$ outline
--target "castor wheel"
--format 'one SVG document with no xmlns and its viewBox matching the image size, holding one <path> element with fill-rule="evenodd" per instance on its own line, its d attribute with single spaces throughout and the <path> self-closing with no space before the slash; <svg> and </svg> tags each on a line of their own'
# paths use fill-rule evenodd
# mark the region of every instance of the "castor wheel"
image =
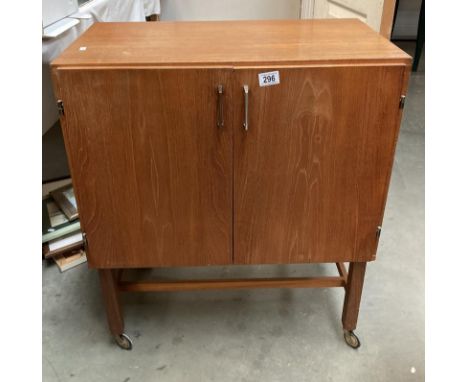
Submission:
<svg viewBox="0 0 468 382">
<path fill-rule="evenodd" d="M 131 350 L 133 346 L 132 342 L 128 335 L 127 335 L 124 333 L 123 333 L 119 335 L 114 335 L 114 338 L 119 347 L 125 350 Z"/>
<path fill-rule="evenodd" d="M 361 344 L 360 343 L 359 338 L 355 335 L 353 331 L 344 330 L 344 338 L 348 346 L 353 347 L 351 348 L 355 349 L 359 348 Z"/>
</svg>

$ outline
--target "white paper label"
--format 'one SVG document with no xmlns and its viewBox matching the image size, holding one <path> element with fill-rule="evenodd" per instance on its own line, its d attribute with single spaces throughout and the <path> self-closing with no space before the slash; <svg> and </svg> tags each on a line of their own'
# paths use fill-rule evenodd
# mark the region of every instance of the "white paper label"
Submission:
<svg viewBox="0 0 468 382">
<path fill-rule="evenodd" d="M 271 72 L 261 73 L 258 75 L 259 81 L 259 86 L 261 87 L 275 85 L 279 85 L 280 81 L 279 71 L 275 71 Z"/>
</svg>

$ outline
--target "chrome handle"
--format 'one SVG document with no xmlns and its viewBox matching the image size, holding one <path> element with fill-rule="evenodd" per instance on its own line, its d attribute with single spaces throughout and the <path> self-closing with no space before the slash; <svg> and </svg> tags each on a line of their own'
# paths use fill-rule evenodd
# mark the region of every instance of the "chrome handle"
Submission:
<svg viewBox="0 0 468 382">
<path fill-rule="evenodd" d="M 243 87 L 244 95 L 244 102 L 245 110 L 243 126 L 246 132 L 248 129 L 248 99 L 249 89 L 248 85 L 244 85 Z"/>
<path fill-rule="evenodd" d="M 222 98 L 223 94 L 223 85 L 218 85 L 217 88 L 217 127 L 220 128 L 224 126 L 223 107 L 223 102 Z"/>
</svg>

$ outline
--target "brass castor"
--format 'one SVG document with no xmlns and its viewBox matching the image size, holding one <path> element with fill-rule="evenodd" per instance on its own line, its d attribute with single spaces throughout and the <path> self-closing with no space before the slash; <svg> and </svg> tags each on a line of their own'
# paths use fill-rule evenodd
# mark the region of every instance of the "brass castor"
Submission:
<svg viewBox="0 0 468 382">
<path fill-rule="evenodd" d="M 344 338 L 348 346 L 353 347 L 351 348 L 355 349 L 359 348 L 361 344 L 360 343 L 359 338 L 355 335 L 353 331 L 344 330 Z"/>
<path fill-rule="evenodd" d="M 115 335 L 114 338 L 116 342 L 119 347 L 125 350 L 131 350 L 133 346 L 132 342 L 128 335 L 127 335 L 124 333 L 123 333 L 119 335 Z"/>
</svg>

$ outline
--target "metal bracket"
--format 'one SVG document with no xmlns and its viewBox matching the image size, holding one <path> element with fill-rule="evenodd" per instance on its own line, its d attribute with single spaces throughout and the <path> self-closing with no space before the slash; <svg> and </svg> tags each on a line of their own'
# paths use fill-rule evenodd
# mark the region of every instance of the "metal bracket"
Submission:
<svg viewBox="0 0 468 382">
<path fill-rule="evenodd" d="M 376 238 L 378 239 L 380 238 L 381 232 L 382 227 L 380 226 L 378 226 L 376 232 Z"/>
<path fill-rule="evenodd" d="M 399 104 L 399 108 L 402 109 L 404 108 L 406 96 L 405 95 L 401 95 Z"/>
<path fill-rule="evenodd" d="M 85 232 L 82 233 L 83 243 L 84 249 L 87 254 L 88 251 L 88 243 L 87 236 Z"/>
<path fill-rule="evenodd" d="M 219 84 L 217 87 L 217 127 L 220 128 L 224 126 L 223 106 L 223 101 L 222 97 L 224 92 L 223 85 Z"/>
<path fill-rule="evenodd" d="M 57 100 L 57 105 L 58 111 L 60 116 L 64 116 L 64 108 L 63 101 L 61 100 Z"/>
</svg>

